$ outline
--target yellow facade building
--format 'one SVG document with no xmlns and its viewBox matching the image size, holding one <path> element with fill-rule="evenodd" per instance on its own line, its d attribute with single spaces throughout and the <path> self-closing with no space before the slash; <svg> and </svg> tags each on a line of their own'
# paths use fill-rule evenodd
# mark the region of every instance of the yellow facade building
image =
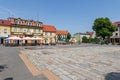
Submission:
<svg viewBox="0 0 120 80">
<path fill-rule="evenodd" d="M 4 43 L 4 39 L 10 36 L 10 22 L 7 20 L 0 20 L 0 44 L 3 44 Z"/>
<path fill-rule="evenodd" d="M 35 21 L 31 20 L 26 20 L 19 18 L 11 18 L 7 19 L 9 20 L 11 25 L 10 26 L 10 33 L 11 31 L 10 36 L 16 36 L 22 38 L 27 37 L 38 38 L 42 38 L 43 36 L 43 30 L 41 26 L 42 22 Z M 27 40 L 28 41 L 23 40 L 23 43 L 26 43 L 24 44 L 28 43 L 32 43 L 33 42 L 34 44 L 35 41 L 30 42 L 32 41 L 30 40 L 31 41 Z M 40 41 L 37 41 L 37 43 L 40 43 Z"/>
<path fill-rule="evenodd" d="M 56 44 L 56 28 L 54 26 L 50 25 L 42 25 L 43 29 L 43 39 L 44 37 L 43 43 L 49 45 L 49 44 L 54 45 Z"/>
</svg>

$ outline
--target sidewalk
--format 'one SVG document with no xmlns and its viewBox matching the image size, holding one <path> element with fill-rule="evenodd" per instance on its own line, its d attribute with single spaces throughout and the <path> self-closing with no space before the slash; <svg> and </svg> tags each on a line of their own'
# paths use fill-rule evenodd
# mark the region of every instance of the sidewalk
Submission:
<svg viewBox="0 0 120 80">
<path fill-rule="evenodd" d="M 20 48 L 16 48 L 12 47 L 14 48 L 6 47 L 0 47 L 0 80 L 48 80 L 44 75 L 32 76 L 32 75 L 26 66 L 20 58 L 18 54 L 19 54 Z"/>
</svg>

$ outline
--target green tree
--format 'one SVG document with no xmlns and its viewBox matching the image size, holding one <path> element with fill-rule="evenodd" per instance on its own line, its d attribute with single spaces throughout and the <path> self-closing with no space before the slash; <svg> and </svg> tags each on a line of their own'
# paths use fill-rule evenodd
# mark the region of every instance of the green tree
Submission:
<svg viewBox="0 0 120 80">
<path fill-rule="evenodd" d="M 88 43 L 89 41 L 89 39 L 85 36 L 82 37 L 82 42 L 84 43 Z"/>
<path fill-rule="evenodd" d="M 66 39 L 66 41 L 69 41 L 71 39 L 71 35 L 72 34 L 68 33 Z"/>
<path fill-rule="evenodd" d="M 89 37 L 88 39 L 88 43 L 92 43 L 93 42 L 93 38 Z"/>
<path fill-rule="evenodd" d="M 58 35 L 58 41 L 61 41 L 62 39 L 61 35 Z"/>
<path fill-rule="evenodd" d="M 93 43 L 99 43 L 100 41 L 100 39 L 96 37 L 94 38 L 93 39 Z"/>
<path fill-rule="evenodd" d="M 95 19 L 94 23 L 92 27 L 92 29 L 96 32 L 96 36 L 99 37 L 101 37 L 103 41 L 106 39 L 107 39 L 111 38 L 109 37 L 113 35 L 112 34 L 115 30 L 115 28 L 112 24 L 109 18 L 105 17 L 107 18 L 99 18 Z"/>
</svg>

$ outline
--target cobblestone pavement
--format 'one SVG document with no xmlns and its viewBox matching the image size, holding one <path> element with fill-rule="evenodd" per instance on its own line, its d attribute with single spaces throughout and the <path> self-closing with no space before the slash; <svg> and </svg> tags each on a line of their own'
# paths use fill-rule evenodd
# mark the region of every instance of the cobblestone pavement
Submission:
<svg viewBox="0 0 120 80">
<path fill-rule="evenodd" d="M 61 48 L 46 49 L 32 50 L 28 50 L 24 51 L 27 53 L 26 55 L 29 60 L 36 66 L 41 70 L 49 69 L 47 70 L 49 70 L 59 77 L 60 77 L 61 80 L 104 80 L 107 73 L 114 72 L 120 72 L 120 47 L 116 46 L 89 46 L 85 46 L 85 47 Z"/>
</svg>

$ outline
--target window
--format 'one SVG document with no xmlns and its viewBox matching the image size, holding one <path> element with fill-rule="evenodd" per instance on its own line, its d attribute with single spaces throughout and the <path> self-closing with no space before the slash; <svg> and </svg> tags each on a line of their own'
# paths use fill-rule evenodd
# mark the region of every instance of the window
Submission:
<svg viewBox="0 0 120 80">
<path fill-rule="evenodd" d="M 118 28 L 116 28 L 116 31 L 118 31 Z"/>
<path fill-rule="evenodd" d="M 4 29 L 4 33 L 6 34 L 7 33 L 7 29 Z"/>
<path fill-rule="evenodd" d="M 30 26 L 32 24 L 29 22 L 27 22 L 27 25 Z"/>
<path fill-rule="evenodd" d="M 36 33 L 36 29 L 34 29 L 34 33 Z"/>
<path fill-rule="evenodd" d="M 22 32 L 22 28 L 20 28 L 20 32 Z"/>
<path fill-rule="evenodd" d="M 38 23 L 36 23 L 36 26 L 38 26 Z"/>
<path fill-rule="evenodd" d="M 30 32 L 30 29 L 28 28 L 27 32 Z"/>
<path fill-rule="evenodd" d="M 118 33 L 114 34 L 117 36 L 118 36 Z"/>
<path fill-rule="evenodd" d="M 23 23 L 23 21 L 21 21 L 21 26 Z"/>
<path fill-rule="evenodd" d="M 52 36 L 52 33 L 50 33 L 50 36 Z"/>
<path fill-rule="evenodd" d="M 26 32 L 26 29 L 24 29 L 24 32 Z"/>
<path fill-rule="evenodd" d="M 17 20 L 16 19 L 15 24 L 19 24 L 21 23 Z"/>
<path fill-rule="evenodd" d="M 17 28 L 14 28 L 14 32 L 17 32 Z"/>
<path fill-rule="evenodd" d="M 20 24 L 19 20 L 18 22 L 17 20 L 17 24 Z"/>
<path fill-rule="evenodd" d="M 50 38 L 50 43 L 52 43 L 52 38 Z"/>
<path fill-rule="evenodd" d="M 4 24 L 4 21 L 2 21 L 2 24 Z"/>
<path fill-rule="evenodd" d="M 120 24 L 118 24 L 118 28 L 120 25 Z"/>
<path fill-rule="evenodd" d="M 47 32 L 45 32 L 45 35 L 47 35 Z"/>
</svg>

